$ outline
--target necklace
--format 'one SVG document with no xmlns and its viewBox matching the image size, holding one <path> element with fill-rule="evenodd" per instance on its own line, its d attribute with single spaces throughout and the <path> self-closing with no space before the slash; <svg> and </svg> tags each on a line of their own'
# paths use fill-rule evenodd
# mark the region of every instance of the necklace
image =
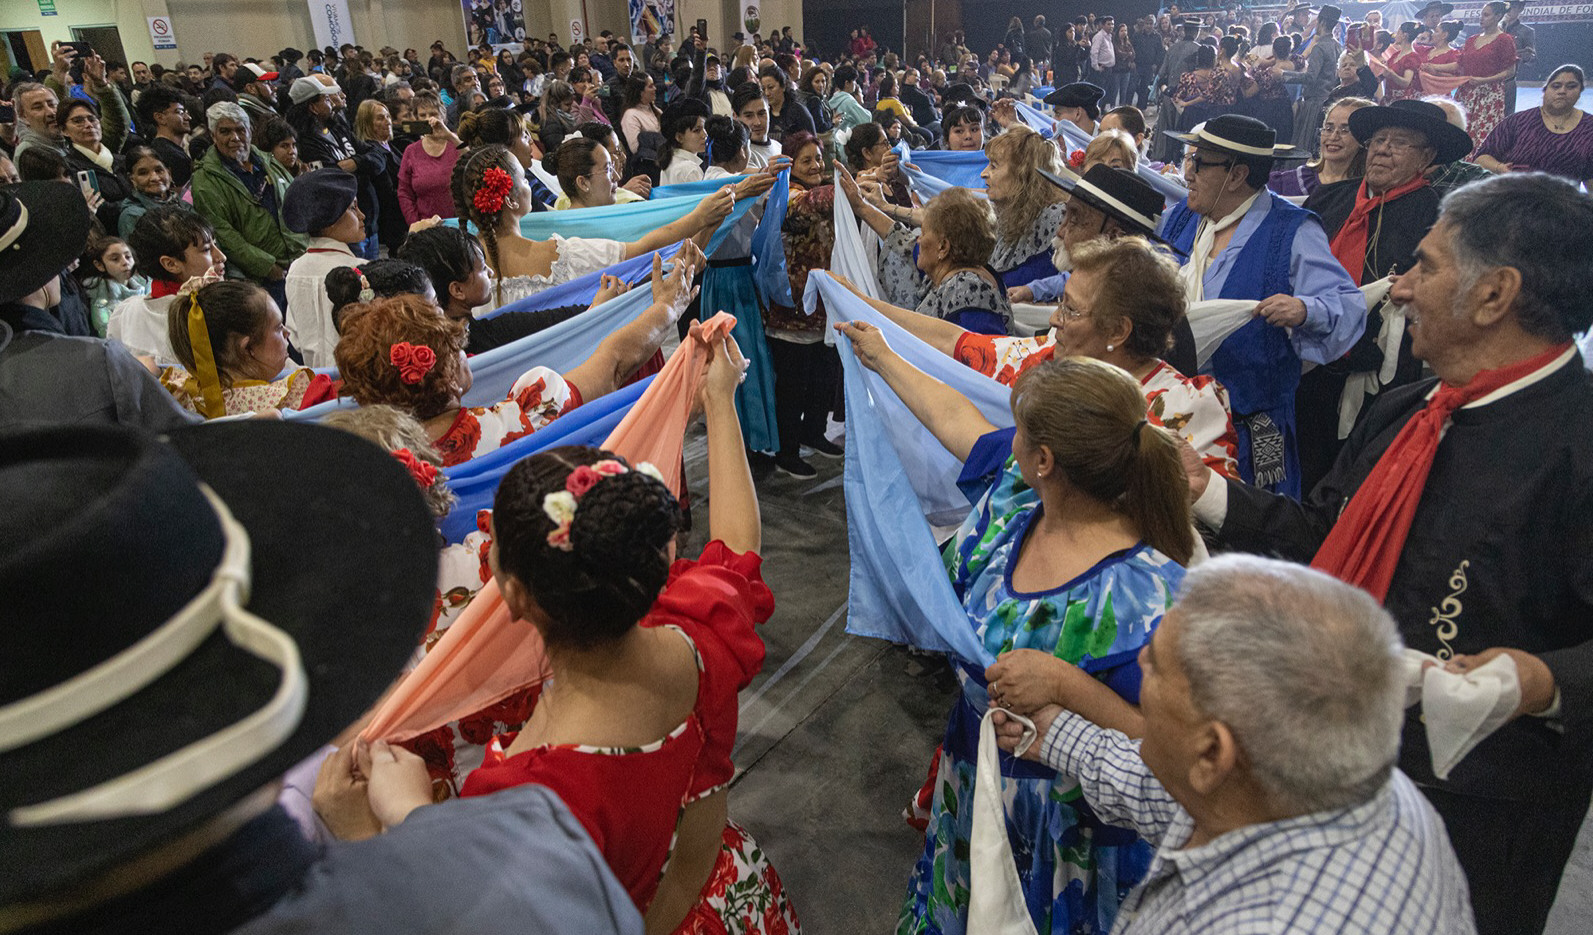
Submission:
<svg viewBox="0 0 1593 935">
<path fill-rule="evenodd" d="M 1580 116 L 1580 112 L 1573 107 L 1570 112 L 1561 118 L 1551 118 L 1546 108 L 1542 112 L 1543 122 L 1554 133 L 1564 133 L 1570 130 Z"/>
</svg>

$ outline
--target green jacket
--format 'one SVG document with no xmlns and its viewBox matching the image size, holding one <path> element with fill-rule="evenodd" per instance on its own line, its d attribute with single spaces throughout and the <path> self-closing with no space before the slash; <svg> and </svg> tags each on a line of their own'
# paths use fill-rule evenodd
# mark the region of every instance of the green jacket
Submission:
<svg viewBox="0 0 1593 935">
<path fill-rule="evenodd" d="M 212 146 L 195 165 L 191 186 L 194 210 L 214 225 L 217 241 L 231 265 L 251 280 L 263 281 L 274 264 L 284 269 L 306 250 L 306 238 L 287 229 L 281 221 L 280 207 L 292 180 L 285 169 L 258 148 L 250 147 L 251 157 L 266 168 L 269 184 L 274 188 L 278 210 L 274 213 L 266 211 L 258 204 L 235 174 L 223 164 L 217 150 Z"/>
</svg>

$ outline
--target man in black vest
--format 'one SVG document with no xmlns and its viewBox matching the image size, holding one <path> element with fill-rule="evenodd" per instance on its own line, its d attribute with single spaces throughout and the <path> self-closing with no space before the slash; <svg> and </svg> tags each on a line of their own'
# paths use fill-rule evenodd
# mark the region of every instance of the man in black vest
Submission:
<svg viewBox="0 0 1593 935">
<path fill-rule="evenodd" d="M 1418 243 L 1438 218 L 1440 195 L 1427 183 L 1426 169 L 1464 157 L 1474 144 L 1466 132 L 1448 122 L 1441 107 L 1421 100 L 1402 100 L 1389 106 L 1364 108 L 1350 117 L 1351 132 L 1366 151 L 1366 176 L 1319 187 L 1304 204 L 1320 216 L 1334 252 L 1353 280 L 1364 286 L 1411 267 Z M 1309 489 L 1326 475 L 1364 402 L 1364 395 L 1412 382 L 1420 376 L 1420 365 L 1410 353 L 1410 335 L 1404 335 L 1403 316 L 1383 304 L 1370 310 L 1364 334 L 1344 357 L 1304 374 L 1297 391 L 1298 437 L 1304 486 Z M 1346 385 L 1353 379 L 1362 392 L 1346 392 Z"/>
<path fill-rule="evenodd" d="M 1441 813 L 1470 885 L 1480 933 L 1541 932 L 1593 792 L 1593 424 L 1593 384 L 1571 340 L 1593 323 L 1585 285 L 1593 278 L 1593 199 L 1562 180 L 1543 174 L 1514 173 L 1477 182 L 1448 195 L 1439 219 L 1417 249 L 1417 264 L 1394 285 L 1393 297 L 1410 315 L 1414 352 L 1438 377 L 1380 394 L 1346 443 L 1332 470 L 1302 503 L 1216 478 L 1186 449 L 1196 516 L 1222 547 L 1304 561 L 1370 591 L 1394 614 L 1405 643 L 1464 673 L 1507 655 L 1518 679 L 1520 701 L 1513 718 L 1481 742 L 1441 780 L 1434 773 L 1425 729 L 1417 714 L 1408 714 L 1399 763 Z"/>
</svg>

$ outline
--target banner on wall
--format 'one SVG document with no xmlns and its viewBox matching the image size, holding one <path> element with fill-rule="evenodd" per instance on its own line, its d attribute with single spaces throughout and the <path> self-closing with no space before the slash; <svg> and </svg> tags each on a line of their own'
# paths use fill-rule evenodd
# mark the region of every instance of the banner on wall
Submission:
<svg viewBox="0 0 1593 935">
<path fill-rule="evenodd" d="M 742 20 L 742 26 L 749 42 L 753 33 L 759 33 L 761 26 L 761 0 L 743 0 L 745 5 Z"/>
<path fill-rule="evenodd" d="M 628 0 L 633 42 L 638 44 L 652 41 L 661 36 L 672 36 L 675 29 L 675 0 Z"/>
<path fill-rule="evenodd" d="M 524 46 L 526 35 L 523 4 L 522 0 L 461 0 L 468 44 L 473 48 L 485 43 L 493 47 L 496 52 L 505 49 L 518 53 Z"/>
<path fill-rule="evenodd" d="M 346 0 L 307 0 L 317 46 L 337 48 L 346 43 L 351 44 L 355 43 L 351 20 Z"/>
</svg>

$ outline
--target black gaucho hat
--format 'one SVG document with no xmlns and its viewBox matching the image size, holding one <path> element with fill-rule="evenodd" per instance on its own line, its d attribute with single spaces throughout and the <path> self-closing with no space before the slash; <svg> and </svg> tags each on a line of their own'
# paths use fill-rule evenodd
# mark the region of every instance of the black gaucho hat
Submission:
<svg viewBox="0 0 1593 935">
<path fill-rule="evenodd" d="M 352 724 L 379 698 L 414 652 L 433 605 L 437 557 L 435 528 L 415 481 L 395 457 L 355 435 L 313 425 L 251 420 L 181 429 L 163 438 L 126 427 L 60 427 L 0 437 L 0 619 L 28 622 L 10 629 L 0 685 L 0 905 L 66 889 L 174 840 L 272 782 Z"/>
<path fill-rule="evenodd" d="M 1411 99 L 1394 101 L 1388 105 L 1362 108 L 1352 113 L 1349 119 L 1350 132 L 1363 147 L 1379 129 L 1387 127 L 1404 127 L 1423 133 L 1436 151 L 1435 164 L 1443 165 L 1464 158 L 1474 147 L 1473 140 L 1466 131 L 1449 123 L 1443 108 L 1429 102 Z"/>
<path fill-rule="evenodd" d="M 0 188 L 0 303 L 13 302 L 38 290 L 64 271 L 84 250 L 92 220 L 82 193 L 72 183 L 59 181 L 30 181 Z"/>
<path fill-rule="evenodd" d="M 1129 232 L 1164 243 L 1156 232 L 1165 204 L 1164 197 L 1134 172 L 1097 163 L 1081 177 L 1075 176 L 1070 178 L 1041 169 L 1036 170 L 1046 179 L 1071 194 L 1073 199 L 1082 201 L 1116 220 Z"/>
</svg>

